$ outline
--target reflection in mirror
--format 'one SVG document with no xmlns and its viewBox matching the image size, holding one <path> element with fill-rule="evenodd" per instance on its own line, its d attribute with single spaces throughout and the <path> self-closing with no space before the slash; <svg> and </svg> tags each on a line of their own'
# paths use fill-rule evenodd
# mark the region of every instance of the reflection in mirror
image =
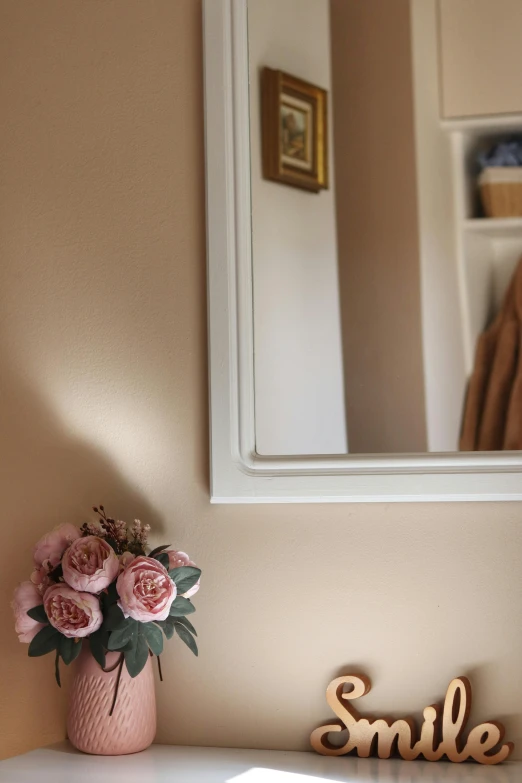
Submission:
<svg viewBox="0 0 522 783">
<path fill-rule="evenodd" d="M 261 455 L 406 453 L 514 450 L 522 448 L 522 371 L 517 368 L 522 318 L 522 271 L 516 272 L 522 251 L 522 148 L 515 133 L 522 130 L 522 100 L 501 77 L 514 64 L 519 41 L 497 41 L 498 51 L 489 52 L 486 39 L 496 14 L 491 0 L 421 0 L 248 0 L 252 185 L 256 446 Z M 476 50 L 484 54 L 477 66 Z"/>
</svg>

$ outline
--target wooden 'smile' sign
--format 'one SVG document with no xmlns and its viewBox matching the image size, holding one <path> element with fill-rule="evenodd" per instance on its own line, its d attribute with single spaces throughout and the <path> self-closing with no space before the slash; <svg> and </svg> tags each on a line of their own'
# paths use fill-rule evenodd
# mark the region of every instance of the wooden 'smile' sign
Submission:
<svg viewBox="0 0 522 783">
<path fill-rule="evenodd" d="M 312 748 L 322 755 L 341 756 L 356 750 L 359 757 L 368 757 L 376 753 L 381 758 L 389 758 L 395 750 L 405 760 L 413 760 L 421 756 L 430 761 L 437 761 L 445 757 L 453 762 L 463 762 L 470 758 L 482 764 L 497 764 L 508 758 L 514 747 L 512 743 L 501 744 L 504 736 L 504 727 L 498 722 L 483 723 L 473 728 L 465 740 L 463 735 L 471 707 L 471 687 L 467 678 L 461 677 L 452 680 L 447 691 L 443 709 L 438 705 L 427 706 L 423 712 L 423 721 L 418 740 L 413 721 L 408 718 L 390 722 L 384 719 L 371 720 L 360 717 L 355 709 L 346 703 L 362 697 L 371 690 L 370 680 L 363 676 L 348 675 L 333 680 L 327 688 L 327 702 L 341 722 L 320 727 L 313 731 L 311 738 Z M 339 747 L 329 743 L 328 734 L 347 730 L 348 738 L 345 744 Z M 345 686 L 352 686 L 352 691 L 344 691 Z"/>
</svg>

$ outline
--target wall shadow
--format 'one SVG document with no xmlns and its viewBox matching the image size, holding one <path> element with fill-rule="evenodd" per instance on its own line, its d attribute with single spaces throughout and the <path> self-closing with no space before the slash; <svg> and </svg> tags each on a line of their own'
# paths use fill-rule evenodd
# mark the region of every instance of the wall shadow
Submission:
<svg viewBox="0 0 522 783">
<path fill-rule="evenodd" d="M 62 522 L 78 524 L 95 517 L 91 509 L 93 503 L 103 503 L 114 515 L 127 520 L 139 518 L 150 523 L 157 533 L 163 527 L 156 511 L 126 480 L 105 454 L 71 434 L 48 405 L 21 376 L 0 346 L 0 440 L 3 450 L 0 472 L 0 499 L 2 526 L 0 581 L 0 650 L 2 693 L 0 700 L 0 724 L 3 728 L 0 740 L 0 756 L 12 755 L 65 737 L 64 707 L 66 694 L 59 691 L 54 681 L 52 656 L 36 659 L 27 659 L 27 646 L 19 643 L 15 634 L 10 606 L 13 591 L 17 583 L 29 578 L 32 568 L 32 548 L 40 536 Z"/>
</svg>

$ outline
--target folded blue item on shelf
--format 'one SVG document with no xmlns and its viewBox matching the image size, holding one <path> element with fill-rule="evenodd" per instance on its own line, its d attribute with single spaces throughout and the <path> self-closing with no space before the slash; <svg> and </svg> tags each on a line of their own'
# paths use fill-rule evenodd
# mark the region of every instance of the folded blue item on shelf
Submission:
<svg viewBox="0 0 522 783">
<path fill-rule="evenodd" d="M 497 143 L 488 150 L 480 153 L 477 159 L 481 169 L 489 167 L 505 167 L 522 166 L 522 136 L 516 136 L 501 141 Z"/>
</svg>

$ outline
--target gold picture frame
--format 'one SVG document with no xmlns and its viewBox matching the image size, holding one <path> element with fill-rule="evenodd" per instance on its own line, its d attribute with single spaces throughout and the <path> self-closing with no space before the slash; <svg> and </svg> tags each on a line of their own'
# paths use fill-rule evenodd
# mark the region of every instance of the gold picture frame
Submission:
<svg viewBox="0 0 522 783">
<path fill-rule="evenodd" d="M 328 180 L 328 95 L 326 90 L 284 72 L 266 67 L 261 71 L 263 177 L 269 180 L 317 193 L 329 187 Z"/>
</svg>

